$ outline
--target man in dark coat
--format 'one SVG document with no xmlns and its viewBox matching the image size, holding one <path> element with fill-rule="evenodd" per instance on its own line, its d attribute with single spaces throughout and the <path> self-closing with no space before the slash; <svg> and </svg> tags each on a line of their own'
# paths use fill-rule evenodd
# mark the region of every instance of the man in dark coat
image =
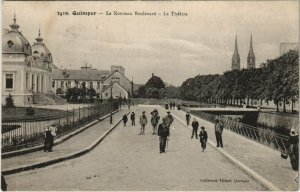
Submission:
<svg viewBox="0 0 300 192">
<path fill-rule="evenodd" d="M 203 153 L 206 148 L 206 144 L 208 137 L 207 132 L 206 132 L 204 127 L 201 127 L 201 130 L 199 135 L 200 139 L 201 146 L 202 148 Z"/>
<path fill-rule="evenodd" d="M 189 112 L 186 113 L 186 119 L 187 125 L 188 127 L 190 122 L 191 116 L 189 113 Z"/>
<path fill-rule="evenodd" d="M 128 114 L 124 114 L 122 119 L 124 124 L 125 127 L 128 120 L 127 115 Z"/>
<path fill-rule="evenodd" d="M 169 127 L 166 121 L 166 118 L 163 118 L 162 121 L 163 121 L 160 125 L 159 123 L 158 132 L 160 147 L 160 153 L 165 153 L 166 144 L 167 140 L 167 138 L 170 134 L 169 133 Z"/>
<path fill-rule="evenodd" d="M 135 126 L 135 114 L 136 113 L 132 112 L 130 118 L 132 122 L 132 126 Z"/>
<path fill-rule="evenodd" d="M 215 119 L 215 126 L 214 124 L 216 139 L 217 144 L 216 148 L 217 147 L 221 146 L 223 149 L 222 135 L 223 127 L 219 120 L 220 119 Z"/>
<path fill-rule="evenodd" d="M 288 144 L 289 144 L 289 148 L 288 152 L 291 162 L 291 163 L 293 170 L 298 171 L 299 159 L 299 153 L 298 148 L 299 138 L 297 132 L 292 128 L 290 131 L 289 135 Z"/>
<path fill-rule="evenodd" d="M 197 131 L 199 126 L 199 124 L 197 120 L 195 119 L 197 118 L 193 118 L 192 127 L 193 128 L 192 133 L 191 140 L 195 134 L 196 139 L 198 139 Z"/>
</svg>

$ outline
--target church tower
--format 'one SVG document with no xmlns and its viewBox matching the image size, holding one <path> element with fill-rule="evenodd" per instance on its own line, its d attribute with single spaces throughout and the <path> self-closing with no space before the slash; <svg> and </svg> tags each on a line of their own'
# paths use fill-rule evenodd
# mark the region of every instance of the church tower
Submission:
<svg viewBox="0 0 300 192">
<path fill-rule="evenodd" d="M 235 47 L 234 52 L 232 58 L 232 70 L 240 70 L 240 57 L 238 51 L 237 37 L 236 35 L 235 42 Z"/>
<path fill-rule="evenodd" d="M 247 68 L 255 68 L 255 57 L 253 49 L 252 37 L 252 33 L 251 35 L 250 43 L 250 47 L 247 59 Z"/>
</svg>

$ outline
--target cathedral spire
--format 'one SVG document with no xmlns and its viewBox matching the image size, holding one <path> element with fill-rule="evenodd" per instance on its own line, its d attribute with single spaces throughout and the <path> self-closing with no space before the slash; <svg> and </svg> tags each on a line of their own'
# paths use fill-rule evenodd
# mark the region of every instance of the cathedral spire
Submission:
<svg viewBox="0 0 300 192">
<path fill-rule="evenodd" d="M 235 45 L 234 52 L 232 58 L 232 70 L 239 70 L 240 68 L 240 57 L 238 51 L 237 35 L 236 34 L 235 41 Z"/>
<path fill-rule="evenodd" d="M 13 30 L 18 31 L 19 26 L 16 22 L 16 14 L 14 13 L 13 25 L 12 23 L 10 26 L 12 29 Z"/>
<path fill-rule="evenodd" d="M 250 46 L 248 55 L 247 60 L 247 68 L 255 68 L 255 55 L 253 50 L 253 46 L 252 35 L 251 33 L 250 44 Z"/>
</svg>

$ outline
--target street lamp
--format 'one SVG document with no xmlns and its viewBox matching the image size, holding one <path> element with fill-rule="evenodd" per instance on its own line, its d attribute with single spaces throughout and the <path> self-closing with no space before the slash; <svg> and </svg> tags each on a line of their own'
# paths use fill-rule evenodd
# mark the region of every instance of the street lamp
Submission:
<svg viewBox="0 0 300 192">
<path fill-rule="evenodd" d="M 110 123 L 111 125 L 113 120 L 112 119 L 112 102 L 113 98 L 112 93 L 112 87 L 113 85 L 111 80 L 111 85 L 110 92 L 111 90 L 110 100 L 111 98 L 110 105 Z"/>
<path fill-rule="evenodd" d="M 190 102 L 189 104 L 189 98 L 188 100 L 188 111 L 190 111 L 190 105 L 189 107 Z M 188 89 L 190 89 L 190 83 L 186 84 L 188 85 Z"/>
</svg>

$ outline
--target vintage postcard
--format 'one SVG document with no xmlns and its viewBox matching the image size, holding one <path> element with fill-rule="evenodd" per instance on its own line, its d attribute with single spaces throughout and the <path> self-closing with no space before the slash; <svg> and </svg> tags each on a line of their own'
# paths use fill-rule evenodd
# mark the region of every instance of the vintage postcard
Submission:
<svg viewBox="0 0 300 192">
<path fill-rule="evenodd" d="M 2 1 L 2 50 L 1 169 L 1 189 L 11 191 L 297 191 L 299 187 L 299 149 L 299 1 L 227 1 Z"/>
</svg>

